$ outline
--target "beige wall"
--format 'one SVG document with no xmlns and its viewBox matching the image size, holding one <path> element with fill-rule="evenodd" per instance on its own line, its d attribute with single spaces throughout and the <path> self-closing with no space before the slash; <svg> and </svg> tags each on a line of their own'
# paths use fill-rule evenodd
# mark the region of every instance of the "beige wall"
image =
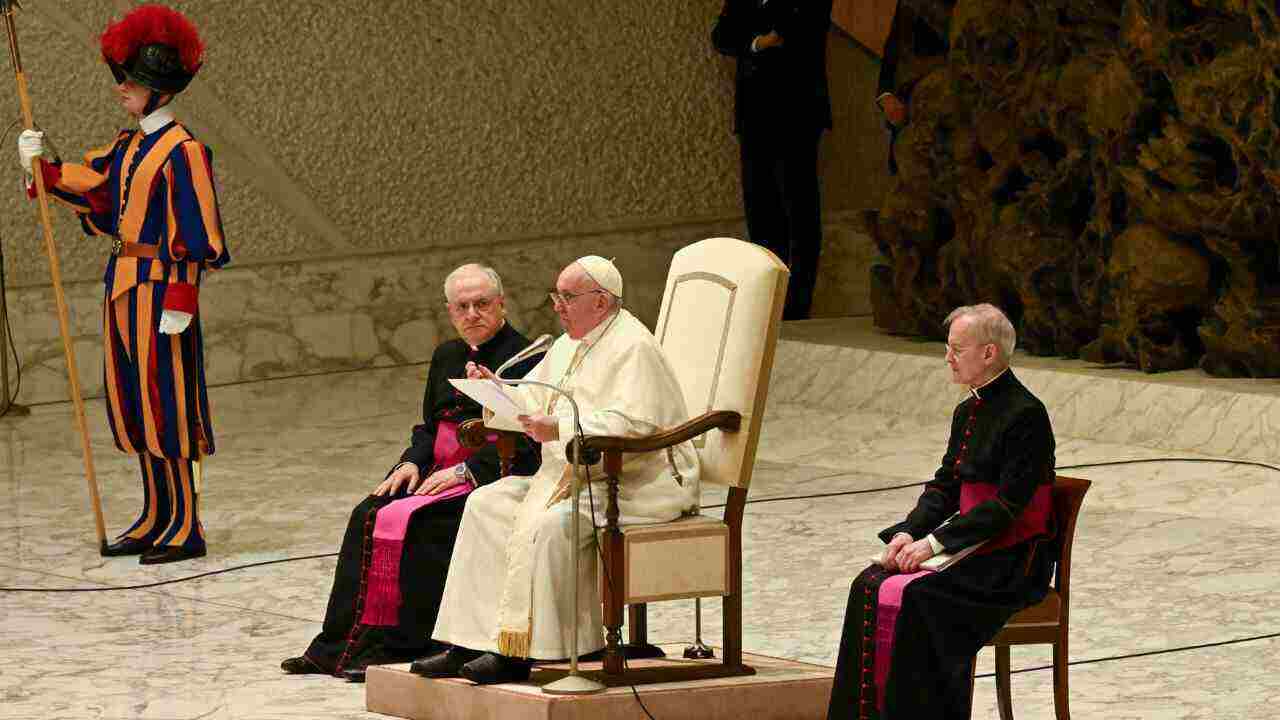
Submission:
<svg viewBox="0 0 1280 720">
<path fill-rule="evenodd" d="M 378 0 L 362 3 L 290 0 L 174 2 L 198 23 L 209 45 L 206 66 L 175 107 L 196 135 L 212 146 L 233 265 L 209 281 L 202 299 L 213 378 L 233 379 L 421 358 L 448 328 L 439 314 L 439 282 L 451 264 L 469 259 L 488 259 L 511 281 L 518 321 L 533 330 L 551 329 L 541 294 L 562 264 L 586 252 L 616 255 L 638 313 L 651 321 L 671 252 L 708 234 L 742 234 L 736 141 L 731 133 L 732 62 L 713 53 L 708 38 L 719 0 L 658 2 L 554 0 Z M 95 38 L 107 18 L 133 3 L 104 0 L 43 0 L 29 4 L 17 19 L 37 117 L 67 160 L 109 140 L 124 120 L 111 99 L 109 71 L 97 60 Z M 884 140 L 870 109 L 876 60 L 849 40 L 833 34 L 830 73 L 837 128 L 823 143 L 823 180 L 832 257 L 844 262 L 869 255 L 853 211 L 879 205 Z M 29 209 L 17 192 L 0 193 L 0 224 L 6 257 L 20 353 L 56 376 L 56 321 L 49 309 L 48 269 Z M 104 259 L 104 243 L 83 237 L 67 213 L 60 211 L 56 229 L 77 318 L 77 331 L 95 367 L 96 285 Z M 865 268 L 824 278 L 823 314 L 865 313 Z M 319 348 L 309 328 L 356 323 L 363 341 Z M 228 296 L 249 290 L 278 299 L 255 314 L 253 299 Z M 55 398 L 47 383 L 32 382 L 30 400 Z M 283 355 L 268 363 L 250 354 Z M 10 160 L 11 188 L 20 173 Z"/>
</svg>

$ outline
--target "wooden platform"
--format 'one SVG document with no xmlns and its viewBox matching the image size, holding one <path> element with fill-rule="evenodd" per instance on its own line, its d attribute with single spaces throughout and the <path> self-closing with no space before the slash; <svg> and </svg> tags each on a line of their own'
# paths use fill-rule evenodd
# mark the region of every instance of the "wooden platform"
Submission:
<svg viewBox="0 0 1280 720">
<path fill-rule="evenodd" d="M 558 696 L 543 694 L 535 683 L 477 686 L 462 679 L 428 680 L 409 673 L 405 665 L 370 667 L 367 674 L 366 701 L 368 711 L 416 720 L 584 720 L 602 718 L 613 720 L 647 720 L 631 686 L 611 688 L 597 694 L 585 696 Z M 747 654 L 744 661 L 757 671 L 749 676 L 636 686 L 639 697 L 653 717 L 662 720 L 692 719 L 703 720 L 801 720 L 825 718 L 834 671 L 828 667 Z M 680 659 L 681 646 L 665 646 L 670 658 L 632 662 L 636 668 L 704 662 Z M 599 663 L 582 664 L 584 672 L 599 670 Z"/>
</svg>

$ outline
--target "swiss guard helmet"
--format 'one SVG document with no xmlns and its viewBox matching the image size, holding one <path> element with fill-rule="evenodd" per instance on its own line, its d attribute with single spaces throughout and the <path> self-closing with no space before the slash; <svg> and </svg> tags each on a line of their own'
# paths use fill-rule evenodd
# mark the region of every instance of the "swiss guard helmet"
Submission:
<svg viewBox="0 0 1280 720">
<path fill-rule="evenodd" d="M 159 94 L 175 95 L 184 91 L 203 63 L 204 45 L 194 25 L 181 13 L 165 6 L 151 4 L 138 7 L 119 20 L 108 25 L 100 39 L 102 55 L 118 84 L 130 80 Z M 154 94 L 150 104 L 156 104 Z"/>
</svg>

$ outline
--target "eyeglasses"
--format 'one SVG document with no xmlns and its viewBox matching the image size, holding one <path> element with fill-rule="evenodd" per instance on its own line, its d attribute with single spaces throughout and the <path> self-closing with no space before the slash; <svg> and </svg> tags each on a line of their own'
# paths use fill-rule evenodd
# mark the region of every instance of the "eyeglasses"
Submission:
<svg viewBox="0 0 1280 720">
<path fill-rule="evenodd" d="M 971 349 L 978 348 L 984 348 L 989 345 L 993 345 L 995 343 L 982 343 L 975 346 L 967 347 L 956 347 L 944 342 L 945 353 L 957 357 Z"/>
<path fill-rule="evenodd" d="M 579 293 L 563 292 L 556 290 L 551 290 L 548 294 L 552 302 L 553 306 L 567 305 L 577 298 L 586 295 L 596 293 L 604 293 L 605 290 L 595 289 Z"/>
<path fill-rule="evenodd" d="M 452 313 L 460 315 L 465 315 L 473 308 L 479 313 L 485 313 L 491 309 L 495 303 L 495 298 L 482 298 L 477 300 L 468 302 L 446 302 L 448 310 Z"/>
</svg>

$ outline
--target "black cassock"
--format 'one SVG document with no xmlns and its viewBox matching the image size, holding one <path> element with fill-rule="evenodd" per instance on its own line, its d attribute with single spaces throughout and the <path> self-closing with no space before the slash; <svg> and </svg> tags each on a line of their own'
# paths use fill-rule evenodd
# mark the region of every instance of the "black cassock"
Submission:
<svg viewBox="0 0 1280 720">
<path fill-rule="evenodd" d="M 989 384 L 974 391 L 955 410 L 947 448 L 940 467 L 905 520 L 880 532 L 885 544 L 900 532 L 919 540 L 932 533 L 948 553 L 985 541 L 983 548 L 942 572 L 923 574 L 903 587 L 895 625 L 886 624 L 880 604 L 882 584 L 894 575 L 873 564 L 853 581 L 849 596 L 828 716 L 829 720 L 857 718 L 902 720 L 970 718 L 973 664 L 976 653 L 993 638 L 1013 614 L 1045 597 L 1056 556 L 1051 497 L 1055 444 L 1048 415 L 1042 403 L 1024 387 L 1009 369 Z M 884 649 L 875 642 L 877 630 L 892 638 L 892 653 L 878 660 L 889 664 L 882 690 L 876 682 L 877 653 Z M 941 530 L 937 526 L 957 511 L 962 514 Z"/>
<path fill-rule="evenodd" d="M 353 509 L 342 544 L 322 631 L 311 643 L 304 656 L 323 670 L 336 674 L 375 663 L 418 658 L 433 648 L 430 638 L 434 628 L 452 553 L 467 496 L 437 502 L 414 511 L 407 528 L 400 563 L 399 587 L 402 601 L 396 626 L 369 626 L 358 622 L 365 595 L 374 527 L 378 509 L 409 495 L 403 491 L 395 496 L 369 496 Z M 481 416 L 481 407 L 449 384 L 448 379 L 466 377 L 465 363 L 473 361 L 494 370 L 529 344 L 528 339 L 508 324 L 475 351 L 458 338 L 441 344 L 432 355 L 423 404 L 423 423 L 413 428 L 410 447 L 403 452 L 400 462 L 414 462 L 424 478 L 435 468 L 434 452 L 437 431 L 442 421 L 458 423 Z M 492 443 L 465 460 L 469 472 L 480 486 L 499 478 L 499 459 Z M 519 475 L 534 474 L 541 463 L 538 445 L 522 437 L 511 473 Z M 523 377 L 539 360 L 536 356 L 511 367 L 503 377 Z"/>
</svg>

